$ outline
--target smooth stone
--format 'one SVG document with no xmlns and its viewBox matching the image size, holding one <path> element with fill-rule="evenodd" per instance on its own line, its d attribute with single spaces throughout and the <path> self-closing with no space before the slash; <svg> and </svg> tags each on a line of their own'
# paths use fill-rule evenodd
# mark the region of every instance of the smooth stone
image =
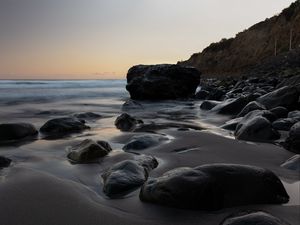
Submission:
<svg viewBox="0 0 300 225">
<path fill-rule="evenodd" d="M 0 156 L 0 168 L 2 168 L 7 167 L 11 164 L 12 160 L 3 156 Z"/>
<path fill-rule="evenodd" d="M 220 225 L 289 225 L 288 223 L 274 216 L 262 211 L 259 211 L 255 212 L 241 212 L 233 214 L 226 218 L 225 219 Z"/>
<path fill-rule="evenodd" d="M 228 130 L 235 131 L 237 126 L 241 121 L 243 118 L 244 117 L 240 117 L 236 118 L 226 122 L 225 124 L 220 127 L 223 129 Z"/>
<path fill-rule="evenodd" d="M 255 101 L 251 101 L 253 102 L 249 102 L 241 111 L 237 116 L 238 117 L 242 117 L 246 115 L 250 112 L 256 110 L 265 110 L 266 108 L 261 104 Z"/>
<path fill-rule="evenodd" d="M 152 170 L 150 166 L 145 167 L 141 162 L 133 160 L 126 160 L 116 164 L 102 174 L 103 182 L 103 192 L 111 198 L 116 198 L 121 197 L 129 193 L 139 187 L 147 180 L 149 171 Z"/>
<path fill-rule="evenodd" d="M 83 132 L 82 131 L 90 128 L 89 126 L 85 125 L 85 121 L 72 117 L 64 117 L 60 118 L 52 119 L 48 121 L 40 128 L 40 132 L 47 135 L 61 135 L 79 132 Z"/>
<path fill-rule="evenodd" d="M 145 134 L 147 135 L 142 135 L 134 136 L 123 148 L 123 150 L 140 150 L 159 145 L 161 142 L 166 141 L 169 139 L 160 135 L 151 135 Z"/>
<path fill-rule="evenodd" d="M 126 113 L 124 113 L 122 114 L 116 118 L 115 123 L 115 125 L 119 130 L 124 131 L 131 131 L 135 129 L 138 124 L 142 124 L 144 122 L 140 120 L 138 120 L 135 118 Z"/>
<path fill-rule="evenodd" d="M 99 159 L 107 155 L 112 150 L 110 146 L 107 142 L 102 141 L 96 142 L 90 139 L 86 139 L 79 144 L 73 147 L 72 146 L 72 150 L 67 156 L 72 162 L 77 163 L 89 163 L 94 162 Z"/>
<path fill-rule="evenodd" d="M 216 106 L 221 102 L 218 101 L 206 100 L 202 102 L 200 106 L 200 109 L 205 110 L 210 110 Z"/>
<path fill-rule="evenodd" d="M 272 109 L 268 110 L 271 112 L 275 115 L 276 115 L 277 118 L 286 118 L 288 114 L 288 111 L 285 107 L 279 106 L 277 107 L 276 107 Z"/>
<path fill-rule="evenodd" d="M 127 83 L 126 88 L 130 94 L 131 99 L 138 100 L 153 100 L 176 99 L 193 97 L 200 82 L 200 77 L 201 73 L 196 69 L 192 67 L 187 67 L 175 64 L 161 64 L 159 65 L 142 65 L 134 66 L 130 68 L 127 74 Z"/>
<path fill-rule="evenodd" d="M 142 187 L 140 193 L 140 197 L 141 201 L 148 202 L 180 208 L 207 210 L 218 210 L 229 207 L 245 205 L 262 204 L 281 204 L 289 201 L 289 197 L 283 185 L 278 177 L 273 172 L 262 168 L 251 166 L 228 164 L 210 164 L 193 168 L 178 168 L 165 173 L 161 177 L 149 179 Z"/>
<path fill-rule="evenodd" d="M 300 152 L 300 122 L 298 122 L 292 126 L 289 132 L 289 135 L 285 142 L 285 147 L 289 150 L 291 151 L 299 154 Z"/>
<path fill-rule="evenodd" d="M 288 108 L 293 108 L 298 104 L 299 96 L 299 92 L 296 87 L 292 86 L 285 86 L 267 94 L 262 96 L 257 99 L 258 102 L 264 105 L 267 109 L 271 109 L 276 107 L 281 106 Z"/>
<path fill-rule="evenodd" d="M 296 155 L 287 160 L 286 162 L 281 165 L 281 167 L 291 170 L 293 170 L 299 172 L 300 172 L 300 155 L 298 155 L 300 154 Z"/>
<path fill-rule="evenodd" d="M 94 120 L 102 118 L 102 116 L 96 113 L 90 112 L 87 112 L 83 113 L 73 114 L 75 115 L 73 116 L 79 119 Z"/>
<path fill-rule="evenodd" d="M 27 123 L 8 123 L 6 124 L 0 124 L 0 142 L 12 141 L 17 140 L 21 140 L 29 137 L 33 137 L 37 135 L 38 133 L 37 129 L 31 124 Z"/>
<path fill-rule="evenodd" d="M 288 113 L 288 118 L 292 118 L 297 120 L 300 121 L 300 111 L 298 110 L 294 110 L 296 111 L 292 111 Z"/>
<path fill-rule="evenodd" d="M 277 130 L 289 131 L 294 124 L 298 122 L 298 120 L 291 118 L 285 118 L 277 120 L 272 123 L 273 128 L 275 128 Z"/>
</svg>

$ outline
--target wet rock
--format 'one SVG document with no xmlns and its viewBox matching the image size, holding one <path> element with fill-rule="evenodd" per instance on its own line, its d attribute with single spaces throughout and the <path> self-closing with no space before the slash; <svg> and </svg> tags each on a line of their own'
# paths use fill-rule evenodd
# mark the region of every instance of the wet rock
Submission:
<svg viewBox="0 0 300 225">
<path fill-rule="evenodd" d="M 211 109 L 211 111 L 216 112 L 220 114 L 231 115 L 237 115 L 252 99 L 252 97 L 250 96 L 243 96 L 236 99 L 229 99 L 222 102 Z"/>
<path fill-rule="evenodd" d="M 205 110 L 210 110 L 220 103 L 221 102 L 217 101 L 205 100 L 205 102 L 204 100 L 200 106 L 200 109 Z"/>
<path fill-rule="evenodd" d="M 132 99 L 139 100 L 158 100 L 169 99 L 188 98 L 194 96 L 196 90 L 200 82 L 200 74 L 195 68 L 191 67 L 187 67 L 179 65 L 162 64 L 160 65 L 141 65 L 135 66 L 129 69 L 127 76 L 127 84 L 126 88 L 129 92 Z"/>
<path fill-rule="evenodd" d="M 102 174 L 103 182 L 104 183 L 103 187 L 103 191 L 108 197 L 115 198 L 123 196 L 134 190 L 143 184 L 147 180 L 149 171 L 153 168 L 149 162 L 148 163 L 146 168 L 141 162 L 133 160 L 125 160 L 114 165 L 108 170 Z"/>
<path fill-rule="evenodd" d="M 238 117 L 242 117 L 246 115 L 250 112 L 256 110 L 265 110 L 266 108 L 261 104 L 255 101 L 251 101 L 253 102 L 248 103 L 237 116 Z"/>
<path fill-rule="evenodd" d="M 73 147 L 71 151 L 67 156 L 72 162 L 77 163 L 87 163 L 96 162 L 98 159 L 103 157 L 107 155 L 112 150 L 110 146 L 107 142 L 103 141 L 96 142 L 90 139 L 85 140 L 79 144 Z"/>
<path fill-rule="evenodd" d="M 223 89 L 219 87 L 217 88 L 216 88 L 211 91 L 210 92 L 207 98 L 208 100 L 212 100 L 219 101 L 223 100 L 226 93 L 227 92 Z"/>
<path fill-rule="evenodd" d="M 138 102 L 134 100 L 130 99 L 128 100 L 122 105 L 122 109 L 123 111 L 134 110 L 141 110 L 145 108 Z"/>
<path fill-rule="evenodd" d="M 277 107 L 276 107 L 270 110 L 270 112 L 271 112 L 278 118 L 286 118 L 288 114 L 288 111 L 285 107 L 279 106 Z"/>
<path fill-rule="evenodd" d="M 252 204 L 279 204 L 288 202 L 289 198 L 280 180 L 275 174 L 268 170 L 261 168 L 250 166 L 226 164 L 212 164 L 200 166 L 195 168 L 178 168 L 170 171 L 157 178 L 150 179 L 141 187 L 140 198 L 142 201 L 149 202 L 180 208 L 185 208 L 207 210 L 218 210 L 222 208 L 229 207 Z"/>
<path fill-rule="evenodd" d="M 0 124 L 0 142 L 12 141 L 17 140 L 22 140 L 22 139 L 35 137 L 38 133 L 38 132 L 35 127 L 31 124 L 25 123 L 8 123 L 6 124 Z"/>
<path fill-rule="evenodd" d="M 8 167 L 11 163 L 12 160 L 8 158 L 1 156 L 0 157 L 0 168 Z"/>
<path fill-rule="evenodd" d="M 159 145 L 161 142 L 166 141 L 169 139 L 160 135 L 137 135 L 139 136 L 134 136 L 123 148 L 123 150 L 140 150 Z"/>
<path fill-rule="evenodd" d="M 83 113 L 79 113 L 74 115 L 74 117 L 78 118 L 79 119 L 92 120 L 96 120 L 102 118 L 102 116 L 96 113 L 90 112 L 87 112 Z"/>
<path fill-rule="evenodd" d="M 298 122 L 296 119 L 290 118 L 285 118 L 277 120 L 272 123 L 273 128 L 277 129 L 275 130 L 289 131 L 294 124 Z"/>
<path fill-rule="evenodd" d="M 290 86 L 286 86 L 281 88 L 262 96 L 257 99 L 258 102 L 264 105 L 267 109 L 271 109 L 280 106 L 282 106 L 289 109 L 293 108 L 297 105 L 299 98 L 299 92 L 296 87 Z"/>
<path fill-rule="evenodd" d="M 115 122 L 115 126 L 122 131 L 130 131 L 134 129 L 139 124 L 143 124 L 143 121 L 139 120 L 138 120 L 135 118 L 126 113 L 124 113 L 122 114 L 116 118 Z"/>
<path fill-rule="evenodd" d="M 228 130 L 235 131 L 237 126 L 241 121 L 243 118 L 244 117 L 240 117 L 236 118 L 226 122 L 225 124 L 220 127 L 223 129 Z"/>
<path fill-rule="evenodd" d="M 196 93 L 195 98 L 201 100 L 203 100 L 207 98 L 209 94 L 209 92 L 205 90 L 200 90 L 200 91 Z"/>
<path fill-rule="evenodd" d="M 52 119 L 48 121 L 40 128 L 40 132 L 47 135 L 61 135 L 79 132 L 81 132 L 86 129 L 89 129 L 90 127 L 86 125 L 84 120 L 82 120 L 72 117 L 64 117 L 60 118 Z"/>
<path fill-rule="evenodd" d="M 220 225 L 289 225 L 288 223 L 276 217 L 265 212 L 259 211 L 255 212 L 241 212 L 234 214 L 231 215 L 224 220 Z"/>
<path fill-rule="evenodd" d="M 281 165 L 281 167 L 291 170 L 294 170 L 300 172 L 300 155 L 298 155 L 300 154 L 296 155 L 287 160 L 286 162 Z"/>
<path fill-rule="evenodd" d="M 292 126 L 289 132 L 289 135 L 285 142 L 285 147 L 289 150 L 296 153 L 300 153 L 300 122 L 298 122 Z"/>
<path fill-rule="evenodd" d="M 296 110 L 297 111 L 292 111 L 288 113 L 288 118 L 292 118 L 297 120 L 300 121 L 300 111 Z"/>
</svg>

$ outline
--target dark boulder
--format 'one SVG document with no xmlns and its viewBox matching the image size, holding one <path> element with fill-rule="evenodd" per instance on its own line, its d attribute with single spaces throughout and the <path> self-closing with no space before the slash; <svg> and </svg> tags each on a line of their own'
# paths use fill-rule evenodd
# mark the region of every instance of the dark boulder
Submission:
<svg viewBox="0 0 300 225">
<path fill-rule="evenodd" d="M 242 110 L 237 116 L 238 117 L 242 117 L 249 113 L 250 112 L 256 110 L 265 110 L 266 108 L 261 104 L 255 101 L 251 101 L 253 102 L 249 102 Z"/>
<path fill-rule="evenodd" d="M 237 126 L 241 121 L 243 118 L 241 117 L 237 117 L 239 118 L 236 118 L 226 122 L 225 124 L 221 126 L 221 128 L 226 130 L 235 131 Z"/>
<path fill-rule="evenodd" d="M 298 122 L 292 126 L 289 132 L 289 135 L 285 142 L 285 147 L 289 150 L 291 151 L 299 154 L 300 152 L 300 122 Z"/>
<path fill-rule="evenodd" d="M 112 150 L 110 146 L 107 142 L 103 141 L 96 142 L 92 140 L 88 139 L 86 139 L 79 144 L 73 147 L 67 157 L 74 163 L 90 163 L 95 162 L 100 158 L 101 158 L 107 155 Z"/>
<path fill-rule="evenodd" d="M 179 168 L 170 171 L 157 178 L 150 179 L 141 187 L 140 198 L 142 201 L 149 202 L 180 208 L 185 208 L 207 210 L 217 210 L 228 207 L 252 204 L 279 204 L 288 202 L 289 197 L 280 180 L 275 174 L 268 170 L 261 168 L 250 166 L 226 164 L 211 164 L 201 166 L 194 168 Z"/>
<path fill-rule="evenodd" d="M 200 100 L 204 100 L 205 99 L 209 96 L 209 92 L 205 90 L 200 90 L 200 91 L 196 93 L 195 98 Z"/>
<path fill-rule="evenodd" d="M 116 118 L 115 123 L 115 125 L 119 130 L 124 131 L 131 131 L 139 124 L 143 124 L 143 121 L 139 120 L 138 120 L 135 118 L 126 113 L 124 113 L 122 114 Z"/>
<path fill-rule="evenodd" d="M 123 196 L 134 190 L 143 184 L 147 180 L 149 171 L 154 168 L 148 163 L 146 168 L 141 162 L 133 160 L 126 160 L 116 164 L 102 174 L 103 182 L 103 191 L 108 197 L 115 198 Z M 141 161 L 144 162 L 146 161 Z"/>
<path fill-rule="evenodd" d="M 81 132 L 86 129 L 87 129 L 91 128 L 89 126 L 85 125 L 85 121 L 72 117 L 64 117 L 60 118 L 52 119 L 48 121 L 40 128 L 40 132 L 46 135 L 55 135 L 53 136 L 59 135 L 63 135 L 72 133 Z"/>
<path fill-rule="evenodd" d="M 285 107 L 279 106 L 277 107 L 276 107 L 272 109 L 268 110 L 271 112 L 278 118 L 286 118 L 288 114 L 288 111 Z"/>
<path fill-rule="evenodd" d="M 122 110 L 125 111 L 136 110 L 140 110 L 144 109 L 143 105 L 137 101 L 130 99 L 126 101 L 122 106 Z"/>
<path fill-rule="evenodd" d="M 286 86 L 281 88 L 262 96 L 257 99 L 258 102 L 264 105 L 267 109 L 271 109 L 276 107 L 281 106 L 285 107 L 289 109 L 293 109 L 298 103 L 299 97 L 299 92 L 296 87 L 292 86 Z"/>
<path fill-rule="evenodd" d="M 102 116 L 96 113 L 90 112 L 87 112 L 83 113 L 79 113 L 74 115 L 74 117 L 76 117 L 78 119 L 92 120 L 96 120 L 102 118 Z"/>
<path fill-rule="evenodd" d="M 208 100 L 211 100 L 220 101 L 224 99 L 226 92 L 225 90 L 219 87 L 217 88 L 216 88 L 210 91 L 208 96 L 207 97 Z"/>
<path fill-rule="evenodd" d="M 281 167 L 291 170 L 292 170 L 296 171 L 300 173 L 300 155 L 298 155 L 300 154 L 296 155 L 287 160 L 286 162 L 281 165 Z"/>
<path fill-rule="evenodd" d="M 205 110 L 210 110 L 220 103 L 221 102 L 216 101 L 206 100 L 202 102 L 200 106 L 200 109 Z"/>
<path fill-rule="evenodd" d="M 289 131 L 294 124 L 298 122 L 296 119 L 290 118 L 285 118 L 277 120 L 272 123 L 273 128 L 277 129 L 275 130 Z"/>
<path fill-rule="evenodd" d="M 296 111 L 292 111 L 288 113 L 288 118 L 292 118 L 297 120 L 300 121 L 300 111 L 298 110 L 294 110 Z"/>
<path fill-rule="evenodd" d="M 1 156 L 0 157 L 0 168 L 8 167 L 11 163 L 12 160 L 8 158 Z"/>
<path fill-rule="evenodd" d="M 274 216 L 262 211 L 259 211 L 255 212 L 241 212 L 233 214 L 226 218 L 225 219 L 220 225 L 289 225 L 288 223 Z"/>
<path fill-rule="evenodd" d="M 0 124 L 0 142 L 5 142 L 10 141 L 21 140 L 27 138 L 31 138 L 35 137 L 38 133 L 38 132 L 35 127 L 31 124 L 25 123 L 9 123 L 5 124 Z"/>
<path fill-rule="evenodd" d="M 160 65 L 140 65 L 130 68 L 127 74 L 127 84 L 126 88 L 129 92 L 132 99 L 139 100 L 156 100 L 173 99 L 186 98 L 193 97 L 198 86 L 200 82 L 200 72 L 192 67 L 187 67 L 179 65 L 162 64 Z"/>
<path fill-rule="evenodd" d="M 160 135 L 152 135 L 146 134 L 148 135 L 142 135 L 134 136 L 123 148 L 123 150 L 142 150 L 147 148 L 156 146 L 163 142 L 168 140 L 169 139 L 165 137 Z"/>
</svg>

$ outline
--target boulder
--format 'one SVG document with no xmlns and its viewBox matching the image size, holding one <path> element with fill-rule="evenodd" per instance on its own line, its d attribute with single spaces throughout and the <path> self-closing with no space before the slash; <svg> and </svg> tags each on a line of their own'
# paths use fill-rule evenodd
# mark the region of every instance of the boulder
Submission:
<svg viewBox="0 0 300 225">
<path fill-rule="evenodd" d="M 298 110 L 294 110 L 296 111 L 292 111 L 288 113 L 288 118 L 292 118 L 297 120 L 300 121 L 300 111 Z"/>
<path fill-rule="evenodd" d="M 247 96 L 243 96 L 235 99 L 228 99 L 212 108 L 211 111 L 214 112 L 221 114 L 230 115 L 237 115 L 252 99 L 251 95 Z"/>
<path fill-rule="evenodd" d="M 282 118 L 284 119 L 279 119 L 273 122 L 272 124 L 273 128 L 277 129 L 275 130 L 289 131 L 292 126 L 299 121 L 295 120 L 297 119 L 289 118 Z"/>
<path fill-rule="evenodd" d="M 86 113 L 82 113 L 74 114 L 74 118 L 75 116 L 77 119 L 86 120 L 96 120 L 102 118 L 102 116 L 96 113 L 90 112 L 84 112 Z"/>
<path fill-rule="evenodd" d="M 122 114 L 116 118 L 115 122 L 115 126 L 122 131 L 131 131 L 139 124 L 143 124 L 143 121 L 139 120 L 138 120 L 135 118 L 126 113 L 124 113 Z"/>
<path fill-rule="evenodd" d="M 202 102 L 200 106 L 200 109 L 205 110 L 210 110 L 220 103 L 221 102 L 217 101 L 206 100 Z"/>
<path fill-rule="evenodd" d="M 261 104 L 255 101 L 251 101 L 253 102 L 249 102 L 242 110 L 237 116 L 238 117 L 242 117 L 249 113 L 250 112 L 256 110 L 265 110 L 266 108 Z"/>
<path fill-rule="evenodd" d="M 239 117 L 237 118 L 236 118 L 226 122 L 225 124 L 220 127 L 223 129 L 228 130 L 235 131 L 238 124 L 242 121 L 243 117 Z"/>
<path fill-rule="evenodd" d="M 90 127 L 86 125 L 84 120 L 81 120 L 74 117 L 64 117 L 60 118 L 52 119 L 48 121 L 40 128 L 40 132 L 46 135 L 63 135 L 72 133 L 81 132 L 86 129 L 89 129 Z"/>
<path fill-rule="evenodd" d="M 153 135 L 145 134 L 147 135 L 142 135 L 134 136 L 123 148 L 123 150 L 127 151 L 128 150 L 142 150 L 147 148 L 156 146 L 160 144 L 161 142 L 166 141 L 169 139 L 165 137 L 160 135 Z"/>
<path fill-rule="evenodd" d="M 122 109 L 123 111 L 136 110 L 140 110 L 144 109 L 143 105 L 137 101 L 130 99 L 128 100 L 122 105 Z"/>
<path fill-rule="evenodd" d="M 123 196 L 134 190 L 143 184 L 147 180 L 149 171 L 153 168 L 148 163 L 146 168 L 141 162 L 133 160 L 126 160 L 116 164 L 102 174 L 103 182 L 103 192 L 111 198 L 115 198 Z"/>
<path fill-rule="evenodd" d="M 286 162 L 281 165 L 281 167 L 291 170 L 292 170 L 296 171 L 300 173 L 300 155 L 298 155 L 300 154 L 296 155 L 287 160 Z"/>
<path fill-rule="evenodd" d="M 97 162 L 98 159 L 103 157 L 107 155 L 112 150 L 110 146 L 107 142 L 103 141 L 96 142 L 90 139 L 86 139 L 79 144 L 73 147 L 67 156 L 73 163 L 88 163 Z"/>
<path fill-rule="evenodd" d="M 161 177 L 149 179 L 142 187 L 140 193 L 140 199 L 143 201 L 180 208 L 198 209 L 205 210 L 217 210 L 228 207 L 238 206 L 252 204 L 280 204 L 288 202 L 289 197 L 280 180 L 273 172 L 265 169 L 251 166 L 227 164 L 210 164 L 192 168 L 178 168 L 165 173 Z"/>
<path fill-rule="evenodd" d="M 285 142 L 285 147 L 289 150 L 291 151 L 299 154 L 300 152 L 300 122 L 298 122 L 292 126 L 289 132 L 289 135 Z"/>
<path fill-rule="evenodd" d="M 11 163 L 12 160 L 8 158 L 1 156 L 0 157 L 0 168 L 8 167 Z"/>
<path fill-rule="evenodd" d="M 276 107 L 272 109 L 270 109 L 270 113 L 271 112 L 278 118 L 286 118 L 288 114 L 288 111 L 285 107 L 279 106 L 277 107 Z"/>
<path fill-rule="evenodd" d="M 195 98 L 200 100 L 204 100 L 205 99 L 209 96 L 209 92 L 205 90 L 200 90 L 200 91 L 196 93 Z"/>
<path fill-rule="evenodd" d="M 200 72 L 192 67 L 187 67 L 179 65 L 162 64 L 160 65 L 140 65 L 130 68 L 127 74 L 127 83 L 126 88 L 129 92 L 132 99 L 139 100 L 156 100 L 173 99 L 186 98 L 193 97 L 198 86 L 200 82 Z"/>
<path fill-rule="evenodd" d="M 21 140 L 27 138 L 31 138 L 35 137 L 38 133 L 38 132 L 35 127 L 31 124 L 25 123 L 9 123 L 5 124 L 0 124 L 0 142 L 5 142 L 10 141 Z"/>
<path fill-rule="evenodd" d="M 281 106 L 285 107 L 289 109 L 293 109 L 298 103 L 299 97 L 299 92 L 296 87 L 292 86 L 285 86 L 267 94 L 262 96 L 257 99 L 258 102 L 264 105 L 267 109 L 271 109 L 276 107 Z"/>
<path fill-rule="evenodd" d="M 274 216 L 262 211 L 258 211 L 254 212 L 241 212 L 233 214 L 226 218 L 225 219 L 220 225 L 289 225 L 288 223 Z"/>
</svg>

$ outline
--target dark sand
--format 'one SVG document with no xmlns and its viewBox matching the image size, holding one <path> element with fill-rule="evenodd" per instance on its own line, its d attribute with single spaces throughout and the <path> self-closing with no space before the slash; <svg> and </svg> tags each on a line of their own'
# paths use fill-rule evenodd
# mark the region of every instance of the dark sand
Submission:
<svg viewBox="0 0 300 225">
<path fill-rule="evenodd" d="M 102 193 L 101 172 L 106 168 L 119 161 L 135 157 L 129 153 L 125 153 L 120 149 L 127 140 L 136 133 L 119 134 L 113 129 L 107 128 L 107 132 L 111 131 L 115 135 L 109 139 L 115 150 L 102 160 L 99 164 L 73 165 L 66 160 L 67 148 L 86 136 L 61 140 L 40 140 L 17 147 L 2 147 L 1 151 L 8 154 L 14 160 L 14 164 L 9 168 L 1 170 L 0 191 L 0 218 L 1 224 L 8 225 L 79 225 L 90 224 L 109 225 L 176 224 L 180 225 L 187 224 L 218 225 L 228 214 L 241 210 L 263 210 L 287 221 L 292 225 L 298 225 L 300 220 L 299 179 L 300 175 L 296 172 L 279 167 L 284 162 L 294 154 L 272 144 L 262 144 L 241 142 L 205 131 L 178 131 L 174 128 L 156 131 L 168 135 L 173 138 L 168 142 L 139 152 L 157 157 L 160 163 L 158 168 L 152 171 L 150 176 L 155 177 L 173 168 L 185 166 L 191 167 L 211 163 L 234 163 L 259 166 L 270 169 L 278 175 L 284 183 L 291 198 L 290 202 L 285 205 L 258 205 L 237 207 L 214 212 L 210 212 L 175 209 L 141 202 L 138 197 L 139 189 L 122 199 L 109 199 Z M 88 135 L 92 135 L 94 139 L 104 139 L 103 129 L 101 135 L 97 135 L 97 130 L 92 130 Z"/>
</svg>

